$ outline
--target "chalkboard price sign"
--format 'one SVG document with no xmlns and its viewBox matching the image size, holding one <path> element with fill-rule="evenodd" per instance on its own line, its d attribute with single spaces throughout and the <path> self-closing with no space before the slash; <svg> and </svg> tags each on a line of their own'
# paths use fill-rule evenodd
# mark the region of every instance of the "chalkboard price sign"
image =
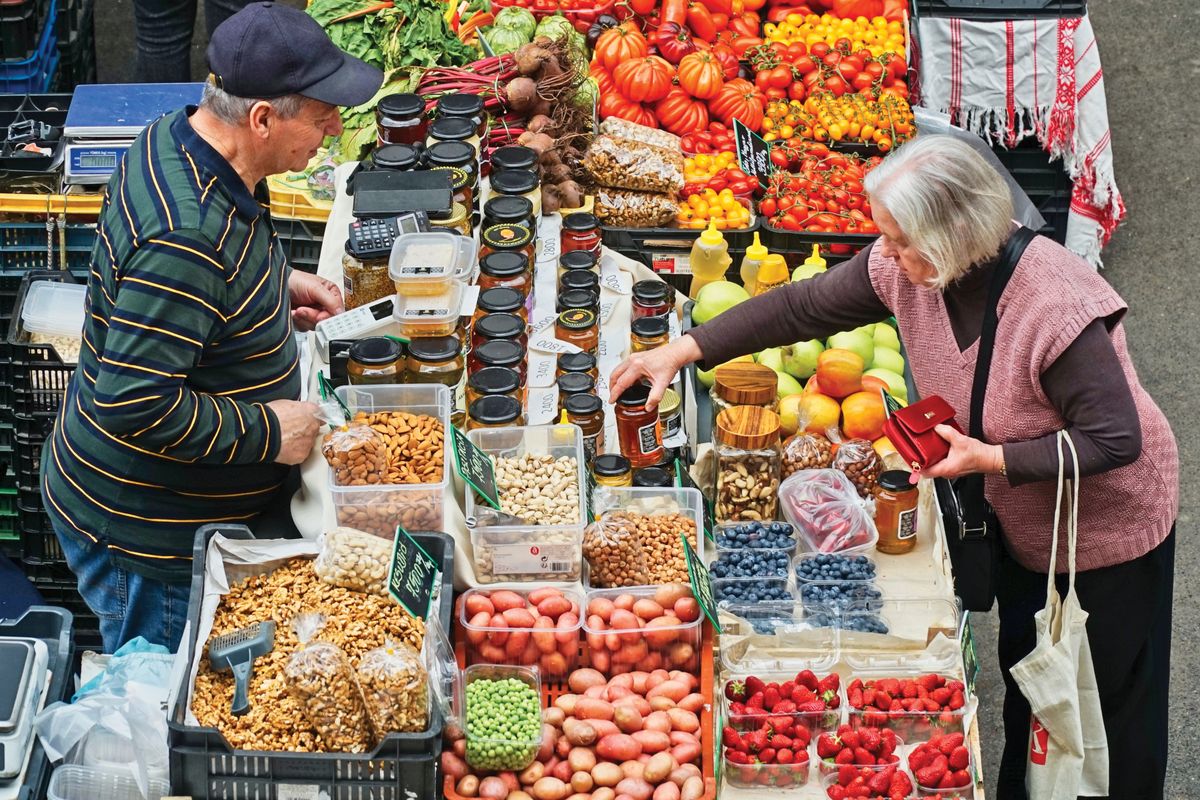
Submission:
<svg viewBox="0 0 1200 800">
<path fill-rule="evenodd" d="M 685 534 L 681 533 L 689 579 L 694 596 L 705 614 L 714 626 L 715 633 L 721 633 L 716 604 L 713 594 L 710 574 L 707 568 L 701 561 Z"/>
<path fill-rule="evenodd" d="M 702 516 L 705 539 L 711 542 L 715 541 L 713 526 L 714 512 L 712 501 L 699 488 L 692 478 L 687 468 L 680 459 L 675 459 L 675 470 L 678 484 L 682 488 L 694 488 L 700 491 L 704 506 Z"/>
<path fill-rule="evenodd" d="M 762 188 L 767 188 L 769 177 L 773 170 L 770 154 L 771 145 L 740 121 L 735 119 L 734 124 L 735 145 L 738 163 L 742 171 L 757 178 Z"/>
<path fill-rule="evenodd" d="M 426 619 L 429 615 L 434 594 L 440 580 L 439 565 L 401 526 L 397 526 L 388 578 L 388 593 L 413 616 Z"/>
<path fill-rule="evenodd" d="M 469 440 L 468 435 L 455 427 L 451 427 L 452 441 L 454 449 L 458 474 L 468 484 L 490 505 L 498 511 L 501 507 L 495 477 L 494 464 L 490 456 Z"/>
</svg>

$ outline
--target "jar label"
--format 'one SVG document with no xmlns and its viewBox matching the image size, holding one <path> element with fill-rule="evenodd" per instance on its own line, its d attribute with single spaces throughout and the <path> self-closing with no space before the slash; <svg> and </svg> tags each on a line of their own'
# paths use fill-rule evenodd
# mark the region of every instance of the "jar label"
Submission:
<svg viewBox="0 0 1200 800">
<path fill-rule="evenodd" d="M 574 560 L 578 553 L 577 549 L 565 544 L 513 544 L 491 546 L 492 560 L 492 574 L 497 575 L 525 574 L 534 573 L 557 574 L 569 573 L 577 568 Z"/>
<path fill-rule="evenodd" d="M 915 537 L 917 532 L 917 508 L 911 509 L 899 512 L 897 523 L 897 540 L 905 540 Z"/>
<path fill-rule="evenodd" d="M 676 413 L 665 418 L 660 418 L 663 425 L 663 435 L 664 439 L 670 439 L 679 434 L 682 429 L 682 413 Z"/>
<path fill-rule="evenodd" d="M 595 434 L 583 436 L 583 449 L 586 462 L 590 465 L 599 451 L 599 446 L 603 431 L 601 430 Z"/>
<path fill-rule="evenodd" d="M 656 422 L 640 427 L 637 432 L 639 447 L 641 454 L 648 455 L 653 453 L 660 449 L 661 445 L 659 437 L 658 423 Z"/>
<path fill-rule="evenodd" d="M 355 296 L 354 279 L 348 272 L 344 272 L 343 279 L 343 289 L 345 297 L 351 297 Z"/>
<path fill-rule="evenodd" d="M 529 349 L 553 354 L 576 353 L 584 352 L 583 350 L 574 344 L 560 340 L 552 336 L 543 336 L 529 343 Z"/>
</svg>

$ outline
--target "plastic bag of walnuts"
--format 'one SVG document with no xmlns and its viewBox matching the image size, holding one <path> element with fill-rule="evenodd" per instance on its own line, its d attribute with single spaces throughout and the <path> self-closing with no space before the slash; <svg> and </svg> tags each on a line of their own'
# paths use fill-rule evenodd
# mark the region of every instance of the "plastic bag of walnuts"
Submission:
<svg viewBox="0 0 1200 800">
<path fill-rule="evenodd" d="M 386 539 L 348 527 L 339 527 L 321 534 L 318 540 L 320 550 L 313 564 L 314 571 L 324 583 L 366 593 L 387 596 L 387 582 L 392 548 L 392 544 Z"/>
<path fill-rule="evenodd" d="M 855 486 L 860 496 L 864 498 L 872 497 L 877 489 L 877 481 L 883 470 L 882 461 L 870 441 L 863 439 L 850 439 L 840 443 L 832 463 L 833 468 L 843 471 Z"/>
<path fill-rule="evenodd" d="M 407 644 L 389 642 L 386 646 L 369 651 L 361 657 L 357 671 L 358 682 L 370 721 L 376 736 L 380 739 L 393 732 L 418 733 L 427 729 L 429 720 L 428 675 L 419 653 Z"/>
<path fill-rule="evenodd" d="M 594 213 L 602 224 L 618 227 L 641 228 L 665 227 L 674 220 L 678 208 L 672 197 L 666 194 L 597 187 L 594 202 Z"/>
<path fill-rule="evenodd" d="M 656 192 L 674 195 L 682 189 L 684 184 L 684 160 L 680 152 L 638 141 L 606 135 L 602 135 L 595 138 L 584 155 L 584 165 L 596 183 L 605 186 L 647 192 Z"/>
<path fill-rule="evenodd" d="M 315 639 L 326 620 L 321 614 L 301 614 L 293 622 L 293 627 L 302 647 L 291 656 L 284 670 L 288 691 L 301 707 L 306 717 L 331 752 L 364 753 L 373 745 L 374 739 L 361 692 L 349 660 L 340 647 Z"/>
</svg>

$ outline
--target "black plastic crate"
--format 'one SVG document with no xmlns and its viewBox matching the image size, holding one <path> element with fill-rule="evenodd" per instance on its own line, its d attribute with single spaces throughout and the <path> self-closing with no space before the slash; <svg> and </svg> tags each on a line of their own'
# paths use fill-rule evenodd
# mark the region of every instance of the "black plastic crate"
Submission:
<svg viewBox="0 0 1200 800">
<path fill-rule="evenodd" d="M 31 45 L 28 36 L 34 17 L 18 13 L 17 16 L 0 18 L 0 43 L 8 38 L 7 30 L 13 31 L 9 46 L 15 49 L 11 54 L 0 52 L 0 92 L 24 94 L 30 92 L 45 92 L 49 90 L 58 65 L 57 38 L 53 20 L 56 13 L 56 0 L 34 0 L 46 10 L 37 14 L 36 37 Z"/>
<path fill-rule="evenodd" d="M 10 274 L 36 270 L 68 269 L 78 275 L 85 275 L 90 267 L 92 252 L 96 239 L 96 225 L 87 223 L 66 223 L 65 229 L 59 228 L 57 221 L 52 219 L 49 228 L 46 222 L 0 222 L 0 271 Z"/>
<path fill-rule="evenodd" d="M 72 575 L 68 580 L 30 578 L 35 588 L 42 597 L 46 605 L 69 612 L 73 618 L 73 635 L 76 647 L 99 650 L 102 646 L 98 617 L 92 612 L 78 592 L 76 582 Z M 32 799 L 41 800 L 41 794 Z"/>
<path fill-rule="evenodd" d="M 1086 12 L 1086 0 L 914 0 L 913 6 L 917 16 L 950 17 L 976 21 L 992 21 L 1034 19 L 1050 19 L 1083 16 Z"/>
<path fill-rule="evenodd" d="M 188 669 L 185 673 L 174 704 L 168 714 L 168 739 L 172 789 L 175 794 L 189 795 L 197 800 L 280 800 L 280 784 L 286 784 L 296 792 L 322 793 L 330 800 L 401 800 L 441 797 L 439 761 L 443 723 L 438 705 L 434 703 L 429 731 L 416 734 L 389 734 L 373 753 L 353 754 L 235 751 L 215 728 L 191 727 L 184 723 L 188 699 Z M 189 618 L 192 635 L 198 631 L 208 541 L 217 531 L 231 538 L 254 538 L 246 526 L 205 525 L 198 530 L 193 555 L 193 578 Z M 414 532 L 413 536 L 441 566 L 443 578 L 438 616 L 445 631 L 450 631 L 453 600 L 452 584 L 454 548 L 452 539 L 444 533 Z M 192 639 L 182 643 L 190 667 L 200 643 Z"/>
<path fill-rule="evenodd" d="M 13 409 L 18 420 L 31 420 L 39 418 L 52 418 L 57 415 L 68 383 L 76 368 L 76 363 L 65 363 L 53 346 L 45 344 L 33 344 L 28 341 L 21 323 L 20 310 L 29 287 L 36 280 L 75 280 L 67 272 L 37 270 L 26 274 L 19 289 L 8 331 L 8 343 L 12 350 L 11 375 L 14 397 Z"/>
<path fill-rule="evenodd" d="M 1032 198 L 1047 224 L 1037 232 L 1052 239 L 1061 244 L 1065 244 L 1070 206 L 1070 195 L 1055 194 L 1041 198 Z"/>
<path fill-rule="evenodd" d="M 318 268 L 325 224 L 288 219 L 274 219 L 273 223 L 285 255 L 290 265 L 295 269 L 315 274 Z"/>
<path fill-rule="evenodd" d="M 1027 137 L 1011 148 L 997 145 L 992 148 L 995 155 L 1021 188 L 1032 197 L 1047 194 L 1061 194 L 1070 195 L 1073 184 L 1061 159 L 1051 160 L 1050 154 L 1045 151 L 1035 137 Z"/>
<path fill-rule="evenodd" d="M 14 457 L 16 485 L 19 490 L 28 494 L 40 494 L 40 465 L 43 446 L 45 437 L 33 437 L 25 436 L 18 428 L 15 438 Z"/>
<path fill-rule="evenodd" d="M 77 84 L 95 83 L 97 79 L 95 32 L 95 0 L 65 0 L 64 5 L 58 16 L 59 66 L 55 86 L 60 91 L 72 91 Z"/>
<path fill-rule="evenodd" d="M 0 4 L 0 61 L 15 61 L 27 59 L 34 54 L 41 39 L 46 19 L 48 0 L 19 0 L 19 2 Z"/>
<path fill-rule="evenodd" d="M 790 231 L 775 227 L 764 221 L 760 230 L 760 241 L 772 253 L 778 253 L 784 255 L 790 269 L 794 269 L 812 255 L 813 244 L 818 245 L 820 254 L 830 266 L 846 261 L 863 248 L 874 242 L 877 236 L 870 234 L 831 233 L 803 231 Z"/>
</svg>

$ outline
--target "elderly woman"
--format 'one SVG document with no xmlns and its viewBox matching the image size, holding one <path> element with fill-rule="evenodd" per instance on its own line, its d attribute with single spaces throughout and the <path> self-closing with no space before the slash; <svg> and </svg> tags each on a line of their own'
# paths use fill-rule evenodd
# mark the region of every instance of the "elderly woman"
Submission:
<svg viewBox="0 0 1200 800">
<path fill-rule="evenodd" d="M 1178 455 L 1168 422 L 1137 379 L 1121 321 L 1128 306 L 1090 266 L 1051 240 L 1037 236 L 1025 250 L 999 302 L 995 349 L 985 399 L 982 442 L 940 425 L 937 432 L 951 444 L 948 458 L 925 471 L 931 477 L 984 473 L 987 497 L 1003 526 L 999 587 L 999 656 L 1006 686 L 1004 719 L 1006 742 L 999 780 L 998 798 L 1022 798 L 1031 712 L 1008 670 L 1032 650 L 1035 639 L 1033 614 L 1044 605 L 1057 472 L 1056 431 L 1066 428 L 1077 445 L 1082 477 L 1076 590 L 1084 608 L 1111 754 L 1111 798 L 1161 798 L 1167 751 L 1167 710 L 1175 521 L 1178 510 Z M 1003 178 L 966 145 L 946 136 L 922 136 L 894 152 L 865 181 L 880 239 L 843 265 L 741 304 L 666 346 L 633 356 L 612 372 L 613 397 L 638 379 L 650 380 L 654 404 L 681 367 L 696 360 L 707 369 L 737 356 L 836 333 L 895 315 L 919 393 L 946 397 L 965 431 L 984 306 L 998 254 L 1015 230 L 1010 193 Z M 1059 580 L 1067 566 L 1060 548 Z"/>
</svg>

